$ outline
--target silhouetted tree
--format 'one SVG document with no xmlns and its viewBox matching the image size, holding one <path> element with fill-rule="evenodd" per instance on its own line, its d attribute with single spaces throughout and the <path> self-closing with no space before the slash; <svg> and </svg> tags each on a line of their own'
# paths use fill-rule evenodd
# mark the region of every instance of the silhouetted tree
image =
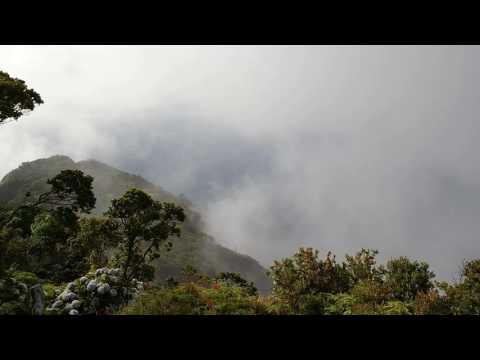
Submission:
<svg viewBox="0 0 480 360">
<path fill-rule="evenodd" d="M 153 268 L 148 264 L 160 256 L 160 245 L 166 244 L 168 250 L 173 245 L 167 240 L 171 235 L 180 236 L 179 223 L 184 221 L 185 217 L 183 209 L 171 203 L 162 203 L 154 200 L 146 193 L 137 189 L 130 189 L 121 198 L 112 200 L 111 205 L 105 215 L 115 224 L 118 237 L 118 251 L 113 261 L 122 267 L 123 271 L 122 281 L 127 285 L 133 278 L 148 280 L 153 279 Z"/>
<path fill-rule="evenodd" d="M 23 80 L 16 78 L 12 78 L 7 72 L 0 71 L 0 125 L 4 123 L 8 119 L 16 120 L 28 111 L 33 111 L 36 106 L 42 104 L 43 100 L 37 92 L 32 89 L 29 89 Z"/>
</svg>

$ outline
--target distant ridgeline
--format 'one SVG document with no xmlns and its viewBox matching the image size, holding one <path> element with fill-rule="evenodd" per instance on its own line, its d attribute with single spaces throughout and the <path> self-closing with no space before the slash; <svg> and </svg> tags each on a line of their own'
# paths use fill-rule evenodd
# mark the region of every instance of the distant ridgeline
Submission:
<svg viewBox="0 0 480 360">
<path fill-rule="evenodd" d="M 266 270 L 253 258 L 237 253 L 218 244 L 214 239 L 203 232 L 204 228 L 200 214 L 192 208 L 192 204 L 183 197 L 177 197 L 141 177 L 124 172 L 95 160 L 90 160 L 75 162 L 67 156 L 58 155 L 47 158 L 24 163 L 19 167 L 6 175 L 0 183 L 0 205 L 7 206 L 17 205 L 24 201 L 26 193 L 38 194 L 49 190 L 46 180 L 55 176 L 62 170 L 69 169 L 78 169 L 94 178 L 93 186 L 96 199 L 96 207 L 92 214 L 98 216 L 104 213 L 109 206 L 112 199 L 120 197 L 129 189 L 136 188 L 143 190 L 159 201 L 173 202 L 183 207 L 187 216 L 186 220 L 182 227 L 182 237 L 173 239 L 173 249 L 155 262 L 156 281 L 163 281 L 170 277 L 178 277 L 185 266 L 190 265 L 202 272 L 211 275 L 221 272 L 238 272 L 246 279 L 254 282 L 260 292 L 265 293 L 271 290 L 271 281 L 266 275 Z"/>
</svg>

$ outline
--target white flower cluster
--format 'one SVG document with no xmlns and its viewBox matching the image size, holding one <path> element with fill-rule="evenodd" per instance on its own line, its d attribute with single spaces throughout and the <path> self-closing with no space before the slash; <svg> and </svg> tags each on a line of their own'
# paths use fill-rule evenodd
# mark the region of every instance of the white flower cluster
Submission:
<svg viewBox="0 0 480 360">
<path fill-rule="evenodd" d="M 70 315 L 79 315 L 83 313 L 87 313 L 101 304 L 118 303 L 120 296 L 130 299 L 136 298 L 140 292 L 144 290 L 144 283 L 133 279 L 131 285 L 127 288 L 120 285 L 121 271 L 119 268 L 112 269 L 106 268 L 96 269 L 95 273 L 90 273 L 68 284 L 64 290 L 57 297 L 51 306 L 47 310 Z"/>
</svg>

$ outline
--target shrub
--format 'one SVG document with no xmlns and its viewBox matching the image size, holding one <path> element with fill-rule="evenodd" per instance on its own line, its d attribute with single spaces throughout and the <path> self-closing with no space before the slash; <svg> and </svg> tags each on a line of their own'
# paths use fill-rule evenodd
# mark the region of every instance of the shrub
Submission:
<svg viewBox="0 0 480 360">
<path fill-rule="evenodd" d="M 330 303 L 325 309 L 325 315 L 352 315 L 352 308 L 356 302 L 356 299 L 350 294 L 340 293 L 342 294 L 336 294 L 330 297 Z"/>
<path fill-rule="evenodd" d="M 395 300 L 391 301 L 389 301 L 383 305 L 379 308 L 379 314 L 382 315 L 412 315 L 414 310 L 413 311 L 413 307 L 409 304 L 401 301 Z"/>
<path fill-rule="evenodd" d="M 64 285 L 58 285 L 51 283 L 43 283 L 42 286 L 44 292 L 46 304 L 52 302 L 55 298 L 57 296 L 60 294 Z"/>
<path fill-rule="evenodd" d="M 101 268 L 67 284 L 61 293 L 52 300 L 50 306 L 46 309 L 49 314 L 68 314 L 72 315 L 91 314 L 109 314 L 119 308 L 123 303 L 132 301 L 140 292 L 144 290 L 144 283 L 133 279 L 127 288 L 120 280 L 121 273 L 121 269 L 117 268 L 115 269 Z"/>
<path fill-rule="evenodd" d="M 40 282 L 38 278 L 34 273 L 28 272 L 16 271 L 11 274 L 11 277 L 17 281 L 25 284 L 30 287 Z"/>
<path fill-rule="evenodd" d="M 273 280 L 273 294 L 287 302 L 294 312 L 299 311 L 300 299 L 306 295 L 313 295 L 319 293 L 331 293 L 333 294 L 348 291 L 350 282 L 349 275 L 344 266 L 339 265 L 333 256 L 329 252 L 324 260 L 318 259 L 318 251 L 307 248 L 308 249 L 301 248 L 292 258 L 288 258 L 281 261 L 275 261 L 271 269 L 270 274 Z"/>
<path fill-rule="evenodd" d="M 332 295 L 327 293 L 319 293 L 317 294 L 308 294 L 302 297 L 300 301 L 299 309 L 299 313 L 305 315 L 324 315 L 327 308 L 331 305 L 332 301 Z"/>
<path fill-rule="evenodd" d="M 445 297 L 440 296 L 437 290 L 432 290 L 426 293 L 420 292 L 416 295 L 415 300 L 413 304 L 414 310 L 414 315 L 432 315 L 436 314 L 441 315 L 446 315 L 451 313 L 447 302 Z"/>
<path fill-rule="evenodd" d="M 31 314 L 29 306 L 28 289 L 26 284 L 20 282 L 10 277 L 4 279 L 0 279 L 0 315 L 27 315 Z"/>
<path fill-rule="evenodd" d="M 195 283 L 190 282 L 181 284 L 172 288 L 153 288 L 138 297 L 136 301 L 120 310 L 118 314 L 129 315 L 245 315 L 264 314 L 268 313 L 267 306 L 260 301 L 258 297 L 249 295 L 248 291 L 244 288 L 236 286 L 232 286 L 220 283 L 212 282 L 210 286 L 202 286 Z"/>
<path fill-rule="evenodd" d="M 118 314 L 127 315 L 199 315 L 203 313 L 202 305 L 198 289 L 191 284 L 187 284 L 171 289 L 151 289 L 143 294 L 133 303 L 120 310 Z"/>
<path fill-rule="evenodd" d="M 370 304 L 374 305 L 378 305 L 383 303 L 389 299 L 389 289 L 385 285 L 380 282 L 376 281 L 361 281 L 352 289 L 351 293 L 358 303 Z"/>
<path fill-rule="evenodd" d="M 289 304 L 283 300 L 276 296 L 270 295 L 259 299 L 265 308 L 266 313 L 270 315 L 292 315 L 294 314 Z"/>
<path fill-rule="evenodd" d="M 231 285 L 240 287 L 245 289 L 248 293 L 249 294 L 253 296 L 258 294 L 258 290 L 255 286 L 253 282 L 249 282 L 243 278 L 241 276 L 239 273 L 225 272 L 221 272 L 215 279 L 218 281 L 226 283 L 227 285 Z"/>
</svg>

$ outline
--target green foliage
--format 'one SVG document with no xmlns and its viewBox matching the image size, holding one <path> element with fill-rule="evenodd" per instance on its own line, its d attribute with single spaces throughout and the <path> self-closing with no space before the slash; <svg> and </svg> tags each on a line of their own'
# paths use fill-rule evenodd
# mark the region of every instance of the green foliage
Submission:
<svg viewBox="0 0 480 360">
<path fill-rule="evenodd" d="M 132 304 L 122 309 L 119 314 L 134 315 L 244 315 L 267 314 L 267 308 L 255 296 L 251 296 L 245 288 L 226 284 L 213 281 L 209 284 L 201 284 L 190 282 L 180 284 L 172 288 L 155 288 L 147 291 L 142 295 Z"/>
<path fill-rule="evenodd" d="M 48 303 L 53 302 L 56 296 L 60 294 L 63 287 L 63 285 L 58 285 L 53 283 L 47 282 L 48 283 L 43 283 L 42 286 L 44 293 L 45 297 L 45 301 Z"/>
<path fill-rule="evenodd" d="M 388 261 L 385 270 L 385 285 L 389 288 L 393 298 L 402 301 L 413 301 L 419 292 L 427 293 L 434 288 L 434 284 L 432 280 L 435 276 L 435 274 L 429 270 L 429 265 L 424 262 L 411 261 L 405 257 L 399 257 L 399 258 Z"/>
<path fill-rule="evenodd" d="M 391 301 L 389 301 L 380 307 L 379 312 L 380 315 L 412 315 L 413 313 L 413 309 L 411 305 L 401 301 L 395 300 Z"/>
<path fill-rule="evenodd" d="M 190 264 L 187 264 L 182 270 L 182 278 L 183 282 L 190 283 L 202 283 L 206 282 L 209 283 L 210 279 L 205 274 L 199 273 L 199 271 L 194 267 Z"/>
<path fill-rule="evenodd" d="M 36 238 L 42 239 L 47 245 L 54 246 L 57 241 L 65 240 L 67 236 L 65 227 L 61 220 L 53 214 L 47 212 L 43 212 L 36 216 L 31 227 L 32 236 Z"/>
<path fill-rule="evenodd" d="M 172 247 L 170 251 L 163 252 L 161 257 L 150 262 L 155 274 L 155 283 L 160 284 L 170 277 L 179 278 L 182 270 L 186 264 L 191 264 L 204 273 L 213 276 L 220 272 L 232 272 L 239 273 L 249 281 L 254 282 L 260 293 L 265 294 L 271 290 L 271 281 L 266 274 L 266 270 L 252 257 L 240 254 L 220 245 L 211 237 L 204 233 L 201 217 L 187 200 L 175 196 L 139 176 L 129 174 L 94 160 L 76 162 L 65 156 L 56 155 L 48 158 L 25 163 L 5 176 L 0 185 L 0 205 L 12 209 L 36 200 L 39 195 L 50 190 L 47 180 L 53 177 L 63 170 L 76 169 L 95 178 L 92 184 L 96 200 L 95 208 L 91 210 L 91 214 L 100 218 L 111 204 L 111 200 L 120 197 L 131 188 L 137 188 L 144 191 L 157 201 L 174 203 L 184 208 L 186 219 L 180 226 L 181 232 L 180 237 L 171 237 Z M 22 239 L 29 240 L 32 222 L 39 212 L 45 211 L 45 207 L 41 208 L 22 208 L 19 212 L 24 212 L 13 220 L 18 222 L 12 225 L 18 233 L 8 237 L 10 243 L 9 248 L 16 248 L 15 262 L 21 268 L 28 263 L 20 253 L 21 247 L 25 248 Z M 78 233 L 77 236 L 72 235 L 68 240 L 72 246 L 78 248 Z M 107 257 L 114 255 L 115 251 L 111 247 L 106 252 Z M 91 262 L 98 262 L 97 267 L 106 259 L 95 259 Z M 29 217 L 25 217 L 26 211 L 34 210 Z M 9 256 L 6 260 L 8 267 L 13 258 Z M 24 197 L 29 191 L 30 197 Z"/>
<path fill-rule="evenodd" d="M 29 264 L 28 258 L 29 240 L 21 237 L 17 229 L 6 228 L 0 229 L 0 279 L 2 279 L 8 269 L 25 268 Z"/>
<path fill-rule="evenodd" d="M 330 303 L 325 309 L 325 315 L 352 315 L 352 309 L 356 302 L 356 300 L 353 295 L 344 293 L 332 295 L 330 297 Z"/>
<path fill-rule="evenodd" d="M 305 295 L 321 293 L 331 293 L 333 294 L 348 291 L 350 284 L 349 275 L 344 266 L 336 263 L 335 257 L 328 253 L 325 260 L 318 260 L 318 251 L 314 251 L 310 248 L 306 249 L 300 248 L 298 252 L 292 258 L 288 258 L 281 261 L 275 261 L 271 269 L 270 274 L 273 280 L 273 294 L 285 300 L 294 311 L 298 311 L 300 298 Z"/>
<path fill-rule="evenodd" d="M 20 265 L 24 269 L 36 273 L 40 276 L 56 281 L 67 281 L 84 270 L 83 257 L 72 250 L 69 241 L 79 231 L 77 211 L 87 213 L 94 207 L 95 199 L 92 189 L 92 178 L 77 170 L 65 170 L 46 182 L 50 185 L 50 190 L 39 195 L 36 200 L 28 201 L 14 209 L 3 212 L 0 222 L 0 246 L 3 250 L 0 254 L 0 270 L 13 266 Z M 27 194 L 26 199 L 32 198 L 31 194 Z"/>
<path fill-rule="evenodd" d="M 48 180 L 47 182 L 51 187 L 51 191 L 40 196 L 38 201 L 39 205 L 52 206 L 56 208 L 68 208 L 75 212 L 79 211 L 85 213 L 89 213 L 95 206 L 96 201 L 92 186 L 93 177 L 86 175 L 80 170 L 63 170 L 53 178 Z"/>
<path fill-rule="evenodd" d="M 461 276 L 462 275 L 464 279 L 464 283 L 466 287 L 475 291 L 480 291 L 480 259 L 469 261 L 464 263 Z"/>
<path fill-rule="evenodd" d="M 369 304 L 375 307 L 382 304 L 390 299 L 390 293 L 388 288 L 381 282 L 373 280 L 366 280 L 360 282 L 352 288 L 351 293 L 357 301 L 358 303 Z"/>
<path fill-rule="evenodd" d="M 55 216 L 65 224 L 72 225 L 77 219 L 75 212 L 89 213 L 95 205 L 95 197 L 92 188 L 93 178 L 78 170 L 62 170 L 59 174 L 52 178 L 47 180 L 47 184 L 50 185 L 50 190 L 39 195 L 37 199 L 33 201 L 28 201 L 32 197 L 31 193 L 27 192 L 24 203 L 12 210 L 4 209 L 0 214 L 0 227 L 7 226 L 15 228 L 18 222 L 18 218 L 23 219 L 20 222 L 22 230 L 31 225 L 24 222 L 28 219 L 33 220 L 41 211 L 55 213 Z"/>
<path fill-rule="evenodd" d="M 253 296 L 258 295 L 258 291 L 253 282 L 249 282 L 243 278 L 242 278 L 240 274 L 236 273 L 226 272 L 221 272 L 216 278 L 216 280 L 227 284 L 228 285 L 235 285 L 245 289 L 247 293 Z"/>
<path fill-rule="evenodd" d="M 0 303 L 0 315 L 27 315 L 28 313 L 25 309 L 25 308 L 23 304 L 18 302 L 3 302 L 5 303 Z"/>
<path fill-rule="evenodd" d="M 284 300 L 272 295 L 267 295 L 269 296 L 259 298 L 260 303 L 265 308 L 267 315 L 293 315 L 295 314 L 291 307 Z"/>
<path fill-rule="evenodd" d="M 200 298 L 200 294 L 196 287 L 192 286 L 183 285 L 172 289 L 153 289 L 140 296 L 133 304 L 128 306 L 121 310 L 120 314 L 127 315 L 200 315 L 205 312 L 204 307 L 205 307 Z"/>
<path fill-rule="evenodd" d="M 207 305 L 207 314 L 218 315 L 253 315 L 266 313 L 266 309 L 258 301 L 256 297 L 251 295 L 250 291 L 244 287 L 232 286 L 222 284 L 217 285 L 205 290 L 205 296 L 204 300 Z"/>
<path fill-rule="evenodd" d="M 332 298 L 333 294 L 323 293 L 318 293 L 314 294 L 309 294 L 305 295 L 300 299 L 299 304 L 299 314 L 306 315 L 323 315 L 327 313 L 329 308 L 332 304 Z"/>
<path fill-rule="evenodd" d="M 27 315 L 31 314 L 29 306 L 28 289 L 25 284 L 20 283 L 15 279 L 11 277 L 11 272 L 7 276 L 0 280 L 0 315 Z"/>
<path fill-rule="evenodd" d="M 445 293 L 445 298 L 444 300 L 451 314 L 458 315 L 480 315 L 480 259 L 476 259 L 468 262 L 464 262 L 461 272 L 461 281 L 455 284 L 451 285 L 444 283 L 439 284 L 439 286 Z"/>
<path fill-rule="evenodd" d="M 28 286 L 30 287 L 39 283 L 39 280 L 36 274 L 30 272 L 20 271 L 16 271 L 11 274 L 12 278 L 19 282 L 24 283 Z"/>
<path fill-rule="evenodd" d="M 414 315 L 448 315 L 452 313 L 446 297 L 444 296 L 440 296 L 439 292 L 436 288 L 427 293 L 419 292 L 416 297 L 413 305 L 414 307 Z"/>
<path fill-rule="evenodd" d="M 366 249 L 362 248 L 360 252 L 356 253 L 354 256 L 346 255 L 345 267 L 349 274 L 351 279 L 352 285 L 356 284 L 361 281 L 380 281 L 383 273 L 381 269 L 376 266 L 376 260 L 375 258 L 378 253 L 378 250 Z"/>
<path fill-rule="evenodd" d="M 108 262 L 107 252 L 117 241 L 115 231 L 115 226 L 111 221 L 107 219 L 91 217 L 92 218 L 82 218 L 79 222 L 79 230 L 75 237 L 70 242 L 71 248 L 79 254 L 90 267 L 95 268 L 100 268 L 106 266 Z"/>
<path fill-rule="evenodd" d="M 139 293 L 144 291 L 146 284 L 145 284 L 134 279 L 127 287 L 123 285 L 120 280 L 121 270 L 117 268 L 116 269 L 104 267 L 90 272 L 75 280 L 54 288 L 54 297 L 49 296 L 48 306 L 45 311 L 52 315 L 107 315 L 119 309 L 121 305 L 132 301 L 137 297 Z"/>
<path fill-rule="evenodd" d="M 17 119 L 23 115 L 27 111 L 33 111 L 36 106 L 42 104 L 43 101 L 38 93 L 32 89 L 29 89 L 24 81 L 17 78 L 12 78 L 7 72 L 0 71 L 0 124 L 4 123 L 7 119 Z"/>
<path fill-rule="evenodd" d="M 38 215 L 42 213 L 43 209 L 36 207 L 23 207 L 19 208 L 17 212 L 10 221 L 8 225 L 9 229 L 15 229 L 15 231 L 19 232 L 19 235 L 24 238 L 28 237 L 32 235 L 32 224 L 34 223 L 35 219 Z"/>
<path fill-rule="evenodd" d="M 464 281 L 453 286 L 446 284 L 440 286 L 446 295 L 440 295 L 433 282 L 434 275 L 427 263 L 414 261 L 402 257 L 388 261 L 386 266 L 376 266 L 375 256 L 379 253 L 374 250 L 363 249 L 354 256 L 346 255 L 346 260 L 340 266 L 329 253 L 325 261 L 318 260 L 318 252 L 310 249 L 305 250 L 301 248 L 293 257 L 275 262 L 271 273 L 274 283 L 273 297 L 267 300 L 267 307 L 271 313 L 284 314 L 334 315 L 401 315 L 424 314 L 474 314 L 480 312 L 480 260 L 466 263 L 462 273 Z"/>
<path fill-rule="evenodd" d="M 137 189 L 130 189 L 121 198 L 112 200 L 112 204 L 105 214 L 114 226 L 116 234 L 118 251 L 114 258 L 114 263 L 123 269 L 123 280 L 126 284 L 134 278 L 153 280 L 153 268 L 148 264 L 160 256 L 160 245 L 167 244 L 167 251 L 171 244 L 168 240 L 171 235 L 180 236 L 180 229 L 177 225 L 185 220 L 185 216 L 182 208 L 170 203 L 162 203 L 154 200 L 146 193 Z"/>
<path fill-rule="evenodd" d="M 32 233 L 27 249 L 29 261 L 27 268 L 43 277 L 55 281 L 68 281 L 86 270 L 86 264 L 81 254 L 77 253 L 71 243 L 75 236 L 78 230 L 78 217 L 71 211 L 63 211 L 41 212 L 35 219 L 31 227 Z"/>
</svg>

